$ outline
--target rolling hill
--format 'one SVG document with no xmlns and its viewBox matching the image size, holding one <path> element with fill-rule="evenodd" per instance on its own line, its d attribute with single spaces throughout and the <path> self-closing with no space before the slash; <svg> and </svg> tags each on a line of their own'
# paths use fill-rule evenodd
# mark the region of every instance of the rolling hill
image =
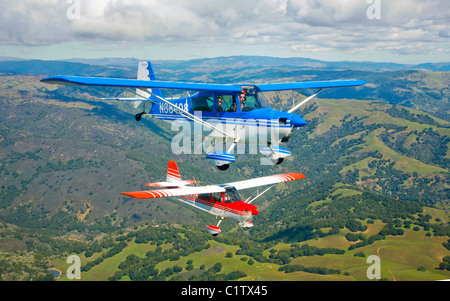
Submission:
<svg viewBox="0 0 450 301">
<path fill-rule="evenodd" d="M 167 123 L 148 117 L 136 124 L 133 109 L 125 104 L 97 100 L 99 96 L 118 94 L 117 90 L 50 86 L 40 83 L 36 74 L 21 74 L 19 69 L 0 76 L 0 233 L 0 271 L 9 271 L 5 256 L 19 249 L 44 267 L 56 266 L 64 270 L 68 265 L 60 259 L 70 253 L 80 254 L 84 265 L 90 268 L 83 273 L 84 279 L 115 280 L 139 279 L 148 273 L 149 277 L 210 279 L 243 276 L 231 272 L 240 271 L 246 280 L 365 280 L 366 259 L 354 255 L 358 253 L 379 254 L 389 268 L 382 268 L 383 279 L 395 280 L 448 278 L 448 272 L 437 268 L 449 252 L 444 245 L 449 238 L 448 216 L 449 212 L 449 121 L 384 98 L 397 83 L 404 82 L 406 95 L 416 94 L 411 103 L 420 98 L 433 97 L 440 100 L 433 109 L 445 115 L 449 92 L 444 88 L 449 73 L 422 71 L 367 72 L 366 76 L 388 84 L 376 86 L 379 92 L 350 91 L 345 99 L 338 94 L 326 95 L 304 108 L 301 113 L 308 122 L 288 141 L 287 146 L 295 154 L 278 167 L 260 166 L 258 156 L 242 156 L 228 173 L 219 173 L 203 156 L 172 155 L 169 145 L 174 134 Z M 213 240 L 202 232 L 204 225 L 216 222 L 212 218 L 170 199 L 157 201 L 131 200 L 119 194 L 123 191 L 145 189 L 145 183 L 158 181 L 164 177 L 168 160 L 177 160 L 183 177 L 199 179 L 203 185 L 297 170 L 308 176 L 296 185 L 279 185 L 258 202 L 261 214 L 254 219 L 255 227 L 250 236 L 235 229 L 234 225 L 224 223 L 225 235 Z M 163 79 L 233 81 L 269 78 L 271 74 L 279 80 L 297 78 L 301 74 L 284 68 L 243 66 L 220 74 L 212 72 L 203 78 L 199 75 L 209 70 L 207 65 L 186 66 L 177 70 L 161 69 Z M 124 67 L 101 67 L 76 63 L 80 75 L 135 73 Z M 364 75 L 356 71 L 321 70 L 302 71 L 302 73 L 326 78 Z M 275 108 L 286 109 L 291 106 L 290 94 L 279 93 L 266 95 Z M 187 236 L 199 243 L 200 250 L 186 243 Z M 306 243 L 311 256 L 297 256 Z M 219 262 L 223 266 L 220 271 L 205 273 Z M 31 278 L 44 277 L 44 272 L 30 271 Z M 188 259 L 193 260 L 193 268 L 185 269 Z M 355 241 L 349 241 L 348 232 L 357 236 Z M 1 273 L 16 280 L 14 272 Z M 342 250 L 339 254 L 331 253 L 330 248 Z M 399 255 L 391 255 L 393 249 L 400 250 Z M 164 255 L 157 265 L 153 259 Z M 154 267 L 144 273 L 143 266 Z M 173 272 L 175 266 L 182 267 L 181 271 Z"/>
</svg>

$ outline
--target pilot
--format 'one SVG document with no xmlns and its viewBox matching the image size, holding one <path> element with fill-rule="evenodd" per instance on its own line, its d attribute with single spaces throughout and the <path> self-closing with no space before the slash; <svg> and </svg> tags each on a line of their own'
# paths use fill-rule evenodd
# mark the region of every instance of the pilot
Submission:
<svg viewBox="0 0 450 301">
<path fill-rule="evenodd" d="M 231 203 L 232 201 L 227 192 L 224 192 L 224 199 L 225 203 Z"/>
<path fill-rule="evenodd" d="M 242 91 L 239 96 L 241 107 L 241 111 L 245 111 L 244 110 L 246 107 L 246 95 L 244 91 Z"/>
<path fill-rule="evenodd" d="M 217 112 L 223 112 L 225 111 L 223 107 L 223 99 L 220 95 L 218 98 L 217 108 Z"/>
</svg>

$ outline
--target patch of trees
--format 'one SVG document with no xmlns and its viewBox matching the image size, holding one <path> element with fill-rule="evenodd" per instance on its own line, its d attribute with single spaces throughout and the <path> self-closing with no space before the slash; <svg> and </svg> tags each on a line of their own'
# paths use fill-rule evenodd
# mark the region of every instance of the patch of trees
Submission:
<svg viewBox="0 0 450 301">
<path fill-rule="evenodd" d="M 286 265 L 279 268 L 279 271 L 283 271 L 286 273 L 291 273 L 299 271 L 310 273 L 325 275 L 336 274 L 341 274 L 341 271 L 337 269 L 330 269 L 323 267 L 306 267 L 302 265 Z"/>
<path fill-rule="evenodd" d="M 199 276 L 195 275 L 191 276 L 188 280 L 203 281 L 231 281 L 248 276 L 243 272 L 241 271 L 234 271 L 227 274 L 219 274 L 220 271 L 221 273 L 222 267 L 223 267 L 221 263 L 216 263 L 213 267 L 207 270 L 200 275 Z"/>
<path fill-rule="evenodd" d="M 450 256 L 446 256 L 443 258 L 443 262 L 440 263 L 438 269 L 441 270 L 445 270 L 450 271 Z"/>
<path fill-rule="evenodd" d="M 127 240 L 135 238 L 135 242 L 140 244 L 145 243 L 149 243 L 156 246 L 155 250 L 147 252 L 144 258 L 133 255 L 128 256 L 125 261 L 119 264 L 119 269 L 109 280 L 118 280 L 127 275 L 133 280 L 147 280 L 151 278 L 154 280 L 163 280 L 175 273 L 180 272 L 177 266 L 170 270 L 158 271 L 155 267 L 159 262 L 166 261 L 174 261 L 179 260 L 182 256 L 187 256 L 193 253 L 201 251 L 210 247 L 206 234 L 194 231 L 189 231 L 183 228 L 163 227 L 158 228 L 150 226 L 139 230 L 131 232 L 121 238 Z M 172 247 L 164 250 L 160 246 L 166 243 Z"/>
<path fill-rule="evenodd" d="M 297 244 L 292 244 L 290 249 L 289 252 L 289 256 L 293 258 L 295 258 L 303 256 L 310 256 L 317 255 L 322 256 L 326 254 L 334 254 L 341 255 L 345 253 L 345 251 L 340 249 L 334 248 L 320 248 L 306 244 L 304 244 L 300 246 Z"/>
<path fill-rule="evenodd" d="M 401 118 L 403 119 L 422 124 L 428 124 L 432 125 L 439 126 L 439 125 L 434 119 L 429 116 L 425 114 L 415 114 L 404 108 L 399 108 L 398 106 L 394 105 L 393 106 L 385 111 L 388 114 L 393 117 Z"/>
<path fill-rule="evenodd" d="M 396 236 L 400 236 L 404 234 L 404 230 L 396 228 L 391 224 L 393 223 L 389 223 L 378 233 L 367 238 L 361 235 L 362 241 L 358 242 L 355 244 L 351 245 L 348 249 L 348 250 L 352 250 L 358 248 L 372 244 L 376 241 L 385 239 L 387 235 Z"/>
<path fill-rule="evenodd" d="M 450 250 L 450 239 L 445 243 L 443 243 L 443 246 L 448 250 Z"/>
<path fill-rule="evenodd" d="M 450 165 L 450 160 L 445 157 L 448 149 L 447 145 L 450 141 L 450 137 L 440 135 L 439 131 L 434 131 L 431 127 L 422 131 L 403 132 L 396 135 L 387 129 L 379 136 L 386 145 L 398 152 L 428 164 L 439 166 L 447 169 Z"/>
<path fill-rule="evenodd" d="M 90 270 L 94 266 L 99 264 L 105 260 L 105 259 L 113 256 L 120 253 L 127 245 L 127 243 L 123 241 L 121 241 L 116 244 L 104 254 L 96 259 L 87 263 L 87 264 L 81 267 L 81 271 L 85 272 Z"/>
<path fill-rule="evenodd" d="M 350 242 L 355 242 L 360 240 L 364 240 L 365 238 L 365 236 L 363 234 L 359 233 L 350 233 L 352 232 L 345 234 L 345 238 Z"/>
</svg>

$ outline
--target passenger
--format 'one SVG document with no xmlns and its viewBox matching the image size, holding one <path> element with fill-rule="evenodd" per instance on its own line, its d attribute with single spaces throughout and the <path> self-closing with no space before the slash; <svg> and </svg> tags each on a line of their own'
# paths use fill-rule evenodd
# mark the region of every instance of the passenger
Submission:
<svg viewBox="0 0 450 301">
<path fill-rule="evenodd" d="M 244 91 L 243 90 L 240 94 L 240 97 L 241 111 L 245 111 L 246 107 L 247 109 L 246 104 L 246 95 Z"/>
<path fill-rule="evenodd" d="M 218 99 L 217 108 L 217 112 L 223 112 L 225 111 L 223 107 L 223 100 L 222 96 L 219 96 Z"/>
</svg>

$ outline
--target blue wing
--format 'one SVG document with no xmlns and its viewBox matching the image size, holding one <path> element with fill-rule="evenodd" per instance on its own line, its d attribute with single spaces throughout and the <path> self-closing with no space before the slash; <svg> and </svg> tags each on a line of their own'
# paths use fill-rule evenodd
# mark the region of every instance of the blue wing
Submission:
<svg viewBox="0 0 450 301">
<path fill-rule="evenodd" d="M 65 76 L 50 76 L 40 81 L 51 84 L 74 85 L 99 86 L 118 87 L 124 88 L 177 89 L 203 91 L 236 92 L 242 91 L 242 86 L 235 84 L 218 84 L 200 83 L 178 82 L 151 80 L 153 81 L 130 79 L 104 78 L 90 77 Z M 263 84 L 256 85 L 262 92 L 271 91 L 291 90 L 310 89 L 336 88 L 341 87 L 350 87 L 363 85 L 367 82 L 360 80 L 338 80 L 334 81 L 321 81 L 301 82 L 285 83 Z"/>
<path fill-rule="evenodd" d="M 361 80 L 338 80 L 334 81 L 321 81 L 301 82 L 285 83 L 263 84 L 256 85 L 262 92 L 271 91 L 291 90 L 312 89 L 336 88 L 343 87 L 347 87 L 360 86 L 366 84 L 366 82 Z"/>
<path fill-rule="evenodd" d="M 131 79 L 104 78 L 88 77 L 65 76 L 52 76 L 40 80 L 43 82 L 51 84 L 74 85 L 101 86 L 127 88 L 148 88 L 152 89 L 156 88 L 165 89 L 180 89 L 185 90 L 208 91 L 234 92 L 238 92 L 242 90 L 241 86 L 237 85 L 219 84 L 198 83 L 180 82 L 161 81 L 153 80 L 152 81 Z"/>
</svg>

